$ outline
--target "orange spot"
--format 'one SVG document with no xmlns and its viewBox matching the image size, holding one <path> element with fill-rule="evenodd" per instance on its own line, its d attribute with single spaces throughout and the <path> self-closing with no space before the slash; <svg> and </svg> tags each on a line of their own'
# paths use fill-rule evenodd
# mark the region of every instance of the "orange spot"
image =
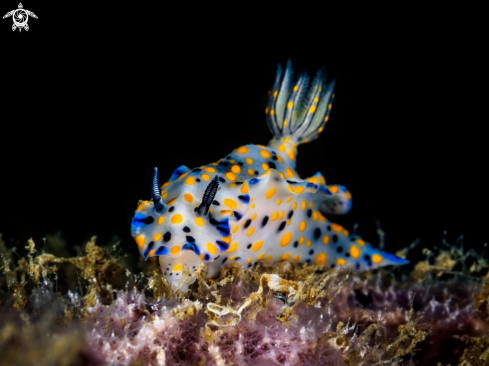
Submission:
<svg viewBox="0 0 489 366">
<path fill-rule="evenodd" d="M 300 194 L 301 193 L 304 191 L 304 187 L 300 186 L 296 186 L 294 189 L 296 193 Z"/>
<path fill-rule="evenodd" d="M 286 175 L 290 178 L 292 178 L 294 175 L 293 171 L 291 170 L 293 169 L 287 168 L 286 169 Z"/>
<path fill-rule="evenodd" d="M 281 246 L 287 246 L 290 242 L 292 238 L 292 234 L 289 232 L 285 234 L 284 235 L 281 240 Z"/>
<path fill-rule="evenodd" d="M 291 259 L 294 261 L 299 261 L 300 260 L 300 256 L 298 255 L 294 257 Z"/>
<path fill-rule="evenodd" d="M 264 257 L 265 253 L 261 253 L 257 258 L 257 260 L 260 260 Z"/>
<path fill-rule="evenodd" d="M 224 214 L 229 214 L 233 212 L 230 210 L 221 210 L 220 213 L 226 215 Z"/>
<path fill-rule="evenodd" d="M 280 175 L 282 179 L 285 179 L 285 175 L 281 172 L 279 172 Z"/>
<path fill-rule="evenodd" d="M 239 227 L 239 225 L 235 225 L 232 230 L 233 233 L 236 233 L 238 231 Z"/>
<path fill-rule="evenodd" d="M 345 229 L 342 231 L 343 235 L 348 236 L 349 235 L 349 231 Z"/>
<path fill-rule="evenodd" d="M 195 218 L 195 222 L 198 226 L 202 227 L 204 225 L 204 221 L 201 217 L 197 217 Z"/>
<path fill-rule="evenodd" d="M 281 256 L 281 260 L 288 260 L 290 258 L 291 254 L 287 253 Z"/>
<path fill-rule="evenodd" d="M 236 180 L 236 178 L 237 178 L 235 174 L 231 172 L 226 172 L 228 173 L 225 173 L 226 178 L 232 181 Z"/>
<path fill-rule="evenodd" d="M 323 244 L 327 245 L 327 243 L 328 245 L 330 241 L 330 237 L 328 235 L 324 235 L 323 240 Z"/>
<path fill-rule="evenodd" d="M 245 159 L 246 163 L 250 165 L 253 164 L 253 159 L 248 157 L 248 158 Z"/>
<path fill-rule="evenodd" d="M 244 183 L 241 187 L 240 191 L 245 194 L 248 193 L 249 189 L 249 187 L 247 183 Z"/>
<path fill-rule="evenodd" d="M 163 188 L 168 186 L 169 184 L 170 186 L 170 182 L 167 182 L 163 184 L 162 187 Z"/>
<path fill-rule="evenodd" d="M 156 249 L 153 249 L 149 252 L 149 256 L 154 256 L 154 255 L 156 251 Z"/>
<path fill-rule="evenodd" d="M 305 237 L 303 236 L 302 235 L 299 239 L 299 245 L 303 245 L 305 241 Z"/>
<path fill-rule="evenodd" d="M 328 186 L 328 190 L 332 193 L 334 194 L 338 192 L 338 186 L 334 185 L 330 185 L 332 186 Z"/>
<path fill-rule="evenodd" d="M 225 198 L 223 201 L 224 205 L 225 205 L 230 208 L 233 209 L 237 207 L 237 202 L 232 199 L 228 198 Z"/>
<path fill-rule="evenodd" d="M 376 264 L 380 263 L 381 262 L 383 258 L 379 254 L 376 254 L 372 255 L 372 262 Z"/>
<path fill-rule="evenodd" d="M 338 224 L 332 223 L 331 226 L 333 230 L 333 231 L 337 232 L 341 232 L 343 229 L 343 227 L 342 226 Z"/>
<path fill-rule="evenodd" d="M 247 263 L 251 263 L 252 259 L 250 258 L 248 258 Z"/>
<path fill-rule="evenodd" d="M 329 115 L 327 115 L 324 119 L 324 120 L 326 123 L 329 119 Z"/>
<path fill-rule="evenodd" d="M 339 258 L 338 260 L 337 258 L 336 264 L 339 265 L 345 265 L 346 263 L 345 259 L 341 258 Z"/>
<path fill-rule="evenodd" d="M 154 241 L 158 241 L 162 236 L 162 234 L 160 233 L 158 233 L 154 235 L 153 238 Z"/>
<path fill-rule="evenodd" d="M 360 251 L 358 247 L 356 246 L 351 246 L 350 249 L 350 253 L 353 258 L 358 258 L 360 255 Z"/>
<path fill-rule="evenodd" d="M 200 256 L 201 261 L 204 261 L 204 253 L 201 253 Z"/>
<path fill-rule="evenodd" d="M 270 112 L 270 114 L 272 117 L 275 113 L 276 112 L 272 109 Z"/>
<path fill-rule="evenodd" d="M 216 169 L 212 167 L 208 167 L 204 168 L 204 170 L 211 173 L 215 173 L 216 171 Z"/>
<path fill-rule="evenodd" d="M 303 200 L 301 206 L 302 210 L 305 210 L 307 208 L 307 204 L 306 200 Z"/>
<path fill-rule="evenodd" d="M 182 222 L 183 220 L 182 216 L 180 216 L 182 215 L 177 213 L 172 216 L 171 221 L 173 224 L 177 224 Z"/>
<path fill-rule="evenodd" d="M 251 248 L 251 250 L 256 252 L 256 251 L 260 250 L 264 243 L 264 241 L 257 241 L 256 244 L 255 242 Z"/>
<path fill-rule="evenodd" d="M 294 202 L 292 206 L 292 210 L 296 210 L 297 206 L 297 202 Z"/>
<path fill-rule="evenodd" d="M 191 203 L 193 200 L 193 196 L 191 194 L 187 193 L 184 196 L 184 198 L 186 201 Z"/>
<path fill-rule="evenodd" d="M 311 177 L 307 179 L 305 179 L 309 182 L 314 183 L 318 183 L 318 181 L 319 181 L 317 177 Z"/>
<path fill-rule="evenodd" d="M 190 176 L 186 178 L 185 183 L 185 184 L 189 185 L 193 185 L 195 182 L 195 178 L 192 176 Z"/>
<path fill-rule="evenodd" d="M 312 243 L 311 239 L 310 241 L 309 239 L 306 244 L 306 247 L 309 247 L 307 248 L 311 247 Z"/>
<path fill-rule="evenodd" d="M 293 197 L 289 197 L 287 200 L 288 204 L 293 198 Z"/>
<path fill-rule="evenodd" d="M 310 107 L 310 111 L 308 112 L 313 113 L 316 111 L 316 106 L 314 105 Z"/>
<path fill-rule="evenodd" d="M 289 158 L 292 160 L 296 159 L 295 158 L 295 151 L 294 149 L 290 149 L 288 153 Z"/>
<path fill-rule="evenodd" d="M 137 244 L 140 249 L 142 249 L 143 248 L 145 244 L 145 240 L 143 236 L 141 235 L 140 235 L 135 238 Z"/>
<path fill-rule="evenodd" d="M 325 253 L 321 253 L 317 255 L 315 259 L 315 264 L 317 265 L 321 265 L 325 264 L 327 257 Z"/>
<path fill-rule="evenodd" d="M 254 209 L 255 208 L 255 204 L 253 203 L 252 202 L 251 208 Z"/>
<path fill-rule="evenodd" d="M 158 223 L 160 226 L 164 221 L 165 220 L 163 216 L 161 216 L 160 218 L 159 216 Z"/>
<path fill-rule="evenodd" d="M 217 253 L 217 249 L 215 245 L 211 243 L 207 243 L 207 250 L 211 255 L 215 255 Z"/>
<path fill-rule="evenodd" d="M 286 146 L 282 144 L 278 145 L 278 147 L 279 151 L 284 152 L 286 151 Z"/>
<path fill-rule="evenodd" d="M 178 264 L 176 265 L 171 269 L 175 272 L 178 272 L 182 270 L 182 265 L 180 264 Z"/>
<path fill-rule="evenodd" d="M 236 164 L 231 167 L 231 171 L 234 173 L 239 173 L 241 170 L 240 166 Z"/>
<path fill-rule="evenodd" d="M 250 169 L 247 170 L 247 172 L 248 174 L 253 176 L 254 174 L 254 170 L 250 168 Z"/>
<path fill-rule="evenodd" d="M 206 181 L 210 180 L 210 176 L 209 175 L 204 173 L 204 174 L 201 175 L 202 179 L 205 181 Z"/>
<path fill-rule="evenodd" d="M 180 253 L 181 248 L 179 247 L 181 246 L 176 245 L 172 247 L 170 251 L 172 255 L 178 255 L 176 254 Z"/>
<path fill-rule="evenodd" d="M 255 228 L 254 230 L 254 227 L 251 227 L 248 231 L 247 236 L 251 236 L 254 232 Z"/>
<path fill-rule="evenodd" d="M 283 209 L 280 213 L 279 218 L 281 221 L 283 218 L 285 213 Z"/>
<path fill-rule="evenodd" d="M 271 154 L 266 150 L 261 150 L 260 153 L 264 158 L 270 158 L 271 156 Z"/>
<path fill-rule="evenodd" d="M 345 193 L 345 196 L 348 198 L 346 199 L 351 199 L 352 197 L 351 193 L 348 191 Z"/>
<path fill-rule="evenodd" d="M 144 210 L 145 206 L 142 202 L 141 204 L 139 204 L 138 208 L 137 206 L 137 211 L 140 211 Z"/>
<path fill-rule="evenodd" d="M 245 153 L 249 150 L 248 149 L 246 146 L 242 146 L 240 147 L 235 151 L 238 153 Z"/>
<path fill-rule="evenodd" d="M 262 165 L 262 169 L 266 170 L 264 171 L 269 170 L 269 165 L 267 163 L 263 163 Z"/>
<path fill-rule="evenodd" d="M 230 246 L 226 252 L 227 253 L 232 253 L 236 251 L 238 247 L 238 243 L 236 242 L 231 245 Z"/>
<path fill-rule="evenodd" d="M 357 239 L 356 241 L 359 245 L 364 246 L 366 244 L 364 240 L 362 239 Z"/>
<path fill-rule="evenodd" d="M 268 260 L 272 259 L 272 255 L 270 255 L 266 257 L 265 256 L 264 260 Z"/>
<path fill-rule="evenodd" d="M 271 219 L 273 221 L 275 221 L 277 218 L 279 213 L 277 212 L 279 211 L 276 211 L 272 214 Z"/>
<path fill-rule="evenodd" d="M 313 220 L 316 222 L 318 219 L 318 213 L 317 211 L 313 211 L 312 216 Z"/>
<path fill-rule="evenodd" d="M 282 201 L 280 198 L 277 202 L 277 206 L 279 206 L 282 202 Z"/>
<path fill-rule="evenodd" d="M 176 201 L 176 197 L 173 198 L 167 202 L 167 205 L 171 205 L 172 204 Z"/>
<path fill-rule="evenodd" d="M 302 232 L 306 229 L 307 225 L 306 221 L 305 220 L 301 222 L 299 228 L 300 231 Z"/>
</svg>

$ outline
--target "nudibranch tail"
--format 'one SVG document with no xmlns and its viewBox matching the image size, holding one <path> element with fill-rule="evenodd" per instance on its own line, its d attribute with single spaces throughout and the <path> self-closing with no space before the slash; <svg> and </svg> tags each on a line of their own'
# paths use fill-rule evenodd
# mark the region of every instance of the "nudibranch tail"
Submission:
<svg viewBox="0 0 489 366">
<path fill-rule="evenodd" d="M 268 125 L 272 133 L 276 138 L 290 136 L 290 139 L 298 143 L 305 143 L 318 137 L 329 119 L 332 104 L 334 97 L 335 79 L 327 83 L 325 69 L 319 70 L 316 76 L 311 83 L 308 75 L 304 71 L 300 74 L 296 82 L 294 82 L 292 72 L 292 66 L 289 60 L 284 71 L 279 63 L 274 84 L 269 96 L 266 111 Z"/>
</svg>

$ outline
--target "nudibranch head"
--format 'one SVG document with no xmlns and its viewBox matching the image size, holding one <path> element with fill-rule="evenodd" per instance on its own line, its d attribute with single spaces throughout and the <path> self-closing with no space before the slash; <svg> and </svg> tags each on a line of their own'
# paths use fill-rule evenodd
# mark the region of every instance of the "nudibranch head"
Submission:
<svg viewBox="0 0 489 366">
<path fill-rule="evenodd" d="M 207 177 L 199 173 L 200 169 L 181 174 L 160 187 L 157 168 L 155 168 L 152 185 L 152 201 L 140 201 L 132 221 L 131 234 L 135 239 L 141 253 L 145 259 L 154 256 L 160 256 L 160 264 L 168 281 L 173 284 L 178 284 L 182 277 L 184 264 L 193 273 L 201 262 L 211 262 L 230 247 L 230 231 L 229 220 L 241 214 L 228 208 L 243 208 L 243 203 L 238 204 L 232 195 L 232 190 L 226 189 L 227 197 L 221 197 L 219 175 L 208 175 L 208 182 L 202 182 L 202 176 Z"/>
</svg>

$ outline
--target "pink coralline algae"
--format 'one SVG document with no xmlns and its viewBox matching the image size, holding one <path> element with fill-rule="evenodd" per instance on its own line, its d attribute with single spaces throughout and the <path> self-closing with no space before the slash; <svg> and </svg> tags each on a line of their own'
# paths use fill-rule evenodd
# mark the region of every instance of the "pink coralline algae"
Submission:
<svg viewBox="0 0 489 366">
<path fill-rule="evenodd" d="M 313 266 L 301 266 L 282 261 L 267 268 L 254 267 L 252 272 L 243 272 L 237 265 L 225 270 L 215 279 L 206 278 L 201 267 L 193 284 L 186 293 L 173 292 L 154 262 L 148 264 L 139 275 L 133 274 L 124 263 L 124 259 L 97 245 L 94 238 L 86 245 L 86 254 L 71 258 L 37 252 L 36 245 L 30 240 L 27 255 L 19 260 L 0 242 L 2 273 L 0 283 L 0 365 L 254 365 L 465 365 L 489 365 L 489 286 L 486 282 L 487 264 L 481 257 L 474 255 L 471 266 L 465 266 L 467 255 L 458 250 L 441 251 L 409 269 L 380 270 L 358 274 L 345 269 L 324 272 Z"/>
</svg>

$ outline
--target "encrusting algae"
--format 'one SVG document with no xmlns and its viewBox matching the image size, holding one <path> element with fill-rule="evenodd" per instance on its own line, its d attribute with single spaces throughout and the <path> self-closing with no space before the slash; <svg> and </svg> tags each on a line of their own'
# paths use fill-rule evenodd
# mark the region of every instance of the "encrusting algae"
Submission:
<svg viewBox="0 0 489 366">
<path fill-rule="evenodd" d="M 207 278 L 204 262 L 188 279 L 193 282 L 186 291 L 171 288 L 156 263 L 149 263 L 142 274 L 131 273 L 123 257 L 117 253 L 117 245 L 99 247 L 94 236 L 85 246 L 84 252 L 74 257 L 68 256 L 59 236 L 46 239 L 44 250 L 56 241 L 61 256 L 43 252 L 33 240 L 28 241 L 23 255 L 18 258 L 0 240 L 0 355 L 0 365 L 137 365 L 260 365 L 336 365 L 489 365 L 489 298 L 488 265 L 482 256 L 453 247 L 435 253 L 425 250 L 426 260 L 417 263 L 410 273 L 405 269 L 381 269 L 371 272 L 359 273 L 347 269 L 322 271 L 316 266 L 279 262 L 266 267 L 256 264 L 250 272 L 243 272 L 238 264 L 225 268 L 217 278 Z"/>
</svg>

